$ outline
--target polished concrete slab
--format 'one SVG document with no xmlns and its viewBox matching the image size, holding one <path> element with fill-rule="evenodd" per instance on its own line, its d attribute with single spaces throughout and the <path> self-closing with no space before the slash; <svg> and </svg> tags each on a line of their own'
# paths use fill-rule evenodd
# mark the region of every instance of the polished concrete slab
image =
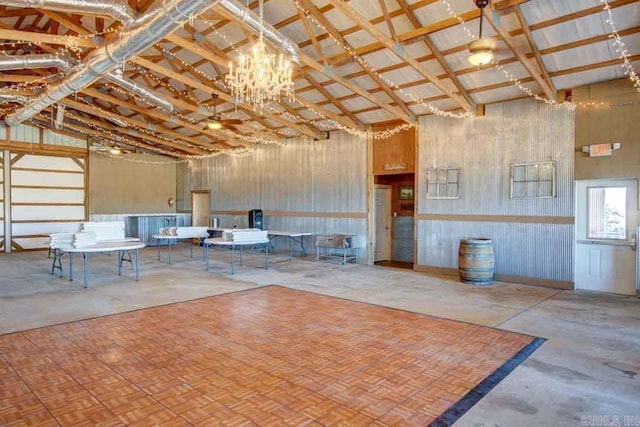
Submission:
<svg viewBox="0 0 640 427">
<path fill-rule="evenodd" d="M 448 277 L 437 277 L 402 269 L 373 266 L 314 263 L 311 258 L 287 260 L 282 256 L 271 257 L 270 269 L 264 270 L 264 256 L 245 254 L 245 266 L 238 267 L 235 275 L 229 275 L 229 250 L 213 250 L 210 255 L 210 270 L 205 273 L 200 251 L 194 249 L 194 258 L 190 258 L 188 246 L 184 244 L 175 247 L 173 265 L 157 260 L 155 247 L 141 250 L 141 281 L 135 282 L 133 271 L 126 267 L 121 278 L 117 274 L 117 256 L 102 255 L 90 257 L 89 289 L 82 288 L 81 264 L 76 257 L 76 282 L 50 275 L 51 261 L 43 251 L 0 255 L 0 334 L 32 328 L 269 285 L 277 285 L 417 312 L 544 337 L 548 339 L 539 349 L 457 422 L 457 426 L 515 426 L 546 425 L 561 426 L 594 425 L 599 421 L 619 422 L 639 420 L 640 414 L 640 315 L 640 300 L 629 297 L 583 292 L 570 292 L 516 284 L 496 283 L 489 287 L 473 287 Z"/>
</svg>

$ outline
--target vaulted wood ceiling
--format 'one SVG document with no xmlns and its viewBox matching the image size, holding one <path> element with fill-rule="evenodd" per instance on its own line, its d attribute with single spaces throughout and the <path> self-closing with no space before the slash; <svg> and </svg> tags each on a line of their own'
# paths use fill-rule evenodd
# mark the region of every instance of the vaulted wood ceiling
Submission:
<svg viewBox="0 0 640 427">
<path fill-rule="evenodd" d="M 329 130 L 343 129 L 358 133 L 377 123 L 416 124 L 418 116 L 446 112 L 457 114 L 482 112 L 482 105 L 534 95 L 555 101 L 558 93 L 578 86 L 625 77 L 621 56 L 611 43 L 609 17 L 600 0 L 493 0 L 485 11 L 484 35 L 494 38 L 496 63 L 477 67 L 469 65 L 467 43 L 477 36 L 480 11 L 472 0 L 328 0 L 269 0 L 264 2 L 264 20 L 299 47 L 300 57 L 294 69 L 295 100 L 284 99 L 258 112 L 243 104 L 235 106 L 224 80 L 230 62 L 249 49 L 257 35 L 215 1 L 211 0 L 211 8 L 144 50 L 133 54 L 124 65 L 124 77 L 172 102 L 173 112 L 163 111 L 155 105 L 106 79 L 96 79 L 88 86 L 47 107 L 27 121 L 46 127 L 54 126 L 58 108 L 64 104 L 64 119 L 57 124 L 62 130 L 91 136 L 95 141 L 182 158 L 245 148 L 298 136 L 324 138 Z M 76 64 L 86 60 L 94 50 L 128 34 L 130 28 L 112 16 L 70 13 L 49 6 L 45 0 L 38 1 L 35 8 L 11 7 L 16 2 L 0 2 L 0 48 L 5 57 L 55 53 Z M 63 67 L 31 68 L 6 67 L 0 73 L 0 112 L 4 118 L 23 108 L 23 103 L 56 85 L 72 71 Z M 613 22 L 628 51 L 632 66 L 637 68 L 640 57 L 640 2 L 636 0 L 609 0 Z M 214 113 L 213 93 L 219 94 L 214 110 L 225 119 L 240 119 L 242 123 L 214 131 L 205 126 Z M 163 5 L 161 0 L 132 0 L 128 1 L 136 17 Z M 257 14 L 258 1 L 251 1 L 248 7 Z"/>
</svg>

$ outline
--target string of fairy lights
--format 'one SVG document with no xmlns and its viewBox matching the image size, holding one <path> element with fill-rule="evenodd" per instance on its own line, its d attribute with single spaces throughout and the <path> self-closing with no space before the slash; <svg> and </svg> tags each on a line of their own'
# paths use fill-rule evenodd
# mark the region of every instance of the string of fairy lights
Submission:
<svg viewBox="0 0 640 427">
<path fill-rule="evenodd" d="M 599 0 L 604 5 L 604 9 L 607 13 L 607 17 L 606 21 L 612 29 L 611 37 L 613 40 L 613 45 L 616 51 L 620 56 L 623 61 L 622 67 L 624 68 L 626 74 L 629 78 L 638 92 L 640 92 L 640 79 L 629 59 L 629 53 L 617 30 L 610 5 L 608 0 Z"/>
<path fill-rule="evenodd" d="M 296 0 L 290 0 L 307 18 L 352 57 L 362 68 L 376 77 L 413 104 L 422 105 L 435 115 L 454 118 L 466 118 L 474 115 L 468 112 L 458 113 L 443 110 L 399 86 L 374 68 L 350 46 L 334 36 L 330 31 Z M 340 129 L 362 138 L 384 139 L 411 128 L 416 124 L 407 123 L 380 131 L 364 130 L 347 126 L 337 122 L 310 105 L 301 106 L 315 115 L 312 119 L 273 107 L 269 110 L 271 114 L 279 116 L 292 123 L 312 125 L 322 130 Z M 605 21 L 610 26 L 612 45 L 621 60 L 621 65 L 636 90 L 640 92 L 640 79 L 631 62 L 629 52 L 617 29 L 609 0 L 600 0 L 607 15 Z M 498 61 L 493 60 L 492 65 L 504 74 L 508 81 L 530 97 L 550 105 L 559 105 L 574 108 L 610 108 L 639 103 L 634 101 L 615 104 L 602 102 L 558 102 L 542 97 L 526 86 Z M 102 31 L 86 34 L 64 36 L 65 43 L 56 54 L 80 59 L 86 43 L 81 43 L 81 39 L 92 40 L 96 47 L 104 37 L 111 33 L 126 36 L 120 26 L 114 26 Z M 169 91 L 174 95 L 188 100 L 197 106 L 196 114 L 211 115 L 211 107 L 188 91 L 180 91 L 144 67 L 129 61 L 138 72 Z M 61 72 L 7 85 L 0 89 L 0 94 L 21 93 L 27 91 L 42 90 L 64 77 L 65 73 Z M 166 58 L 180 63 L 186 70 L 214 87 L 227 88 L 223 78 L 211 76 L 188 63 L 159 44 L 155 46 Z M 43 41 L 13 41 L 0 43 L 0 55 L 8 55 L 7 50 L 30 52 L 45 48 Z M 224 128 L 221 133 L 231 138 L 245 141 L 252 145 L 261 144 L 285 145 L 283 141 L 263 136 L 243 135 Z M 213 152 L 203 155 L 185 156 L 189 158 L 201 158 L 223 154 L 245 155 L 255 151 L 254 147 L 221 149 L 198 145 L 197 148 Z M 226 35 L 218 30 L 216 23 L 196 16 L 180 16 L 176 22 L 182 25 L 186 21 L 192 24 L 197 20 L 209 25 L 212 33 L 233 48 L 233 44 Z M 179 139 L 169 138 L 138 125 L 127 123 L 134 130 L 164 141 L 191 146 L 195 146 Z M 454 12 L 448 0 L 441 0 L 450 16 L 454 17 L 471 40 L 475 38 L 464 19 Z M 151 101 L 108 83 L 108 90 L 130 97 L 145 105 L 152 106 Z M 301 136 L 300 132 L 290 128 L 281 129 L 276 128 L 267 130 L 288 138 Z M 95 106 L 83 98 L 79 98 L 86 104 L 96 109 L 102 115 L 118 120 L 120 116 Z M 173 116 L 195 125 L 202 122 L 180 112 L 174 112 Z M 267 131 L 264 126 L 253 120 L 244 120 L 245 124 L 259 131 Z M 0 108 L 0 115 L 12 113 L 17 107 Z M 86 124 L 108 134 L 109 130 L 87 122 Z M 81 116 L 73 116 L 74 120 L 82 121 Z M 112 135 L 122 137 L 121 133 Z"/>
</svg>

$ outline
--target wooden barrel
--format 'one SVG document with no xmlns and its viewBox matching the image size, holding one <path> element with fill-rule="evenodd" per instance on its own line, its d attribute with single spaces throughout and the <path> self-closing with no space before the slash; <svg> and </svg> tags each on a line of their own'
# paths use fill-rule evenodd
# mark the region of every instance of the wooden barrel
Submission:
<svg viewBox="0 0 640 427">
<path fill-rule="evenodd" d="M 465 239 L 461 240 L 459 248 L 459 274 L 462 282 L 478 285 L 489 285 L 493 282 L 494 262 L 493 245 L 491 239 L 481 238 Z"/>
</svg>

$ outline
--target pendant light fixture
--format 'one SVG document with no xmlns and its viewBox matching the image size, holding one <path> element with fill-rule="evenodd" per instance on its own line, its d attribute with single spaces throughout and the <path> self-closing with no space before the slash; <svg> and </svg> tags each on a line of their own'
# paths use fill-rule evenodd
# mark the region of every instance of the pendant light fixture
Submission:
<svg viewBox="0 0 640 427">
<path fill-rule="evenodd" d="M 480 9 L 479 34 L 478 39 L 473 41 L 468 44 L 468 48 L 471 54 L 468 59 L 471 64 L 475 66 L 481 66 L 490 63 L 493 58 L 492 47 L 493 49 L 493 43 L 491 39 L 482 37 L 482 29 L 484 10 L 483 10 L 488 4 L 490 0 L 475 0 L 476 6 Z"/>
</svg>

